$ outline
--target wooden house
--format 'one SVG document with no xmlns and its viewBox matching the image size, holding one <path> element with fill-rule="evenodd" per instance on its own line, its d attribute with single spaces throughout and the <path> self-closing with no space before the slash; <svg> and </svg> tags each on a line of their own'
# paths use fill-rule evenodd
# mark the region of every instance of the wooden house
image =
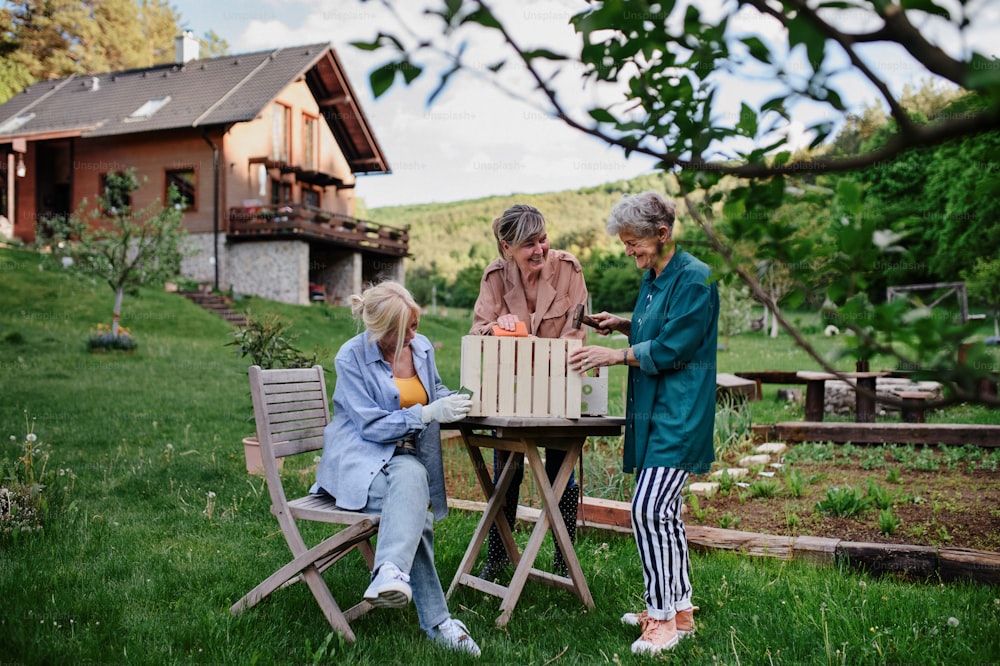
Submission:
<svg viewBox="0 0 1000 666">
<path fill-rule="evenodd" d="M 387 277 L 403 280 L 403 260 L 408 254 L 408 231 L 355 219 L 354 188 L 358 175 L 390 173 L 390 167 L 334 49 L 328 44 L 315 44 L 197 60 L 197 42 L 189 32 L 178 38 L 176 63 L 142 69 L 37 82 L 0 106 L 0 213 L 6 220 L 8 234 L 32 242 L 38 220 L 75 211 L 85 199 L 92 203 L 101 192 L 108 174 L 134 167 L 144 184 L 134 193 L 132 205 L 138 209 L 165 198 L 169 184 L 177 185 L 186 202 L 184 220 L 192 254 L 184 261 L 183 275 L 215 288 L 307 305 L 311 294 L 339 304 L 369 281 Z"/>
</svg>

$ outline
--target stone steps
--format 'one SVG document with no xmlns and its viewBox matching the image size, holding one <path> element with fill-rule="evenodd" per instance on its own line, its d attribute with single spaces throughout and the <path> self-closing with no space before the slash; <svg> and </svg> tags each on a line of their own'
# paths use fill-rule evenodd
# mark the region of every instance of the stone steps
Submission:
<svg viewBox="0 0 1000 666">
<path fill-rule="evenodd" d="M 214 293 L 202 291 L 181 291 L 182 295 L 200 306 L 218 315 L 236 327 L 246 326 L 246 319 L 244 315 L 231 309 L 231 301 L 225 297 Z"/>
</svg>

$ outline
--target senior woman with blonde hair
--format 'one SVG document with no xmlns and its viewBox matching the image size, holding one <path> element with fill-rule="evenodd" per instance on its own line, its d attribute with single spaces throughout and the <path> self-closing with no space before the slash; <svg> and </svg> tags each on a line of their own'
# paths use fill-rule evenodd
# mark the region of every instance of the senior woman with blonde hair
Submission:
<svg viewBox="0 0 1000 666">
<path fill-rule="evenodd" d="M 335 358 L 337 378 L 333 396 L 333 418 L 324 431 L 324 447 L 312 493 L 324 492 L 334 497 L 338 507 L 381 515 L 372 579 L 363 597 L 377 607 L 404 607 L 413 599 L 421 626 L 430 638 L 450 648 L 479 656 L 480 650 L 463 623 L 451 617 L 434 563 L 433 522 L 446 517 L 447 509 L 439 424 L 458 421 L 468 413 L 472 401 L 444 386 L 436 367 L 433 344 L 417 331 L 420 309 L 404 286 L 388 280 L 351 297 L 352 312 L 366 329 L 342 345 Z"/>
<path fill-rule="evenodd" d="M 641 636 L 632 645 L 632 652 L 654 654 L 673 648 L 681 637 L 694 633 L 689 551 L 681 515 L 682 493 L 690 474 L 705 474 L 714 460 L 714 423 L 715 411 L 718 293 L 708 266 L 676 245 L 673 233 L 675 215 L 673 205 L 654 191 L 626 197 L 612 209 L 607 224 L 607 233 L 618 236 L 637 267 L 645 271 L 631 320 L 604 312 L 593 315 L 605 335 L 615 330 L 628 336 L 628 346 L 623 350 L 588 345 L 570 353 L 570 366 L 581 373 L 602 365 L 624 364 L 628 366 L 624 460 L 624 471 L 637 473 L 632 502 L 632 526 L 645 580 L 645 610 L 623 615 L 623 623 L 642 626 Z"/>
</svg>

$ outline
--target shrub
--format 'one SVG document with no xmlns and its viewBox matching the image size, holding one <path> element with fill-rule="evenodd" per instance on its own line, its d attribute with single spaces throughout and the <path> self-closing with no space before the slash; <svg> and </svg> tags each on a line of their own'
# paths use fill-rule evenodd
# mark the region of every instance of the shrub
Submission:
<svg viewBox="0 0 1000 666">
<path fill-rule="evenodd" d="M 293 345 L 297 336 L 288 333 L 289 325 L 276 314 L 267 315 L 262 318 L 255 317 L 248 310 L 246 325 L 236 329 L 233 334 L 234 339 L 227 345 L 236 347 L 240 357 L 249 356 L 253 365 L 257 365 L 264 369 L 281 368 L 307 368 L 315 365 L 320 355 L 319 350 L 307 355 Z"/>
<path fill-rule="evenodd" d="M 819 512 L 841 517 L 851 517 L 868 509 L 870 505 L 869 499 L 860 495 L 856 489 L 850 486 L 834 487 L 827 490 L 826 499 L 817 503 L 816 508 Z"/>
</svg>

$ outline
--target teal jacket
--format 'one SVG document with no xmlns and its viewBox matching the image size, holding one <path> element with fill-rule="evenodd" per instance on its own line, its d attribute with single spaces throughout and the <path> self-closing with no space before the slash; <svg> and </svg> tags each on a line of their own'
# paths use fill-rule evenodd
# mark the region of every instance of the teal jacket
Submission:
<svg viewBox="0 0 1000 666">
<path fill-rule="evenodd" d="M 654 277 L 651 270 L 644 277 L 633 313 L 629 341 L 640 367 L 628 367 L 624 467 L 626 473 L 653 467 L 671 467 L 697 474 L 706 473 L 714 459 L 714 436 L 717 336 L 719 297 L 716 284 L 710 281 L 711 268 L 679 247 L 660 275 Z"/>
</svg>

